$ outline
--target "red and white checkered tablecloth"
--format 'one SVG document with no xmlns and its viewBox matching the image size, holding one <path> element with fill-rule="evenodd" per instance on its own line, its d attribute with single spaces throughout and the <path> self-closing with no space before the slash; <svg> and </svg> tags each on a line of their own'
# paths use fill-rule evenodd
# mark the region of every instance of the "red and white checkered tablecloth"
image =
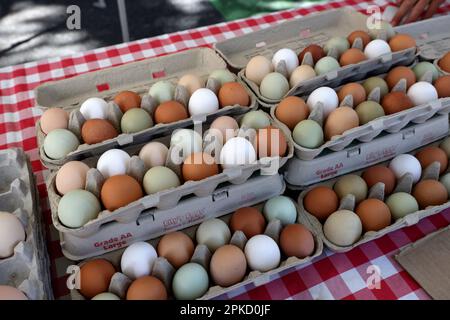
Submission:
<svg viewBox="0 0 450 320">
<path fill-rule="evenodd" d="M 60 57 L 8 67 L 0 68 L 0 149 L 15 147 L 23 147 L 30 157 L 37 180 L 49 240 L 48 247 L 52 262 L 52 276 L 55 297 L 59 298 L 68 294 L 65 278 L 66 266 L 71 263 L 62 256 L 57 233 L 51 225 L 51 221 L 44 178 L 45 170 L 39 160 L 35 131 L 35 123 L 42 112 L 35 107 L 33 88 L 47 81 L 62 79 L 95 70 L 198 46 L 209 46 L 213 43 L 264 28 L 298 16 L 334 8 L 351 7 L 364 13 L 368 6 L 374 4 L 383 8 L 390 3 L 384 0 L 378 0 L 371 2 L 346 0 L 343 1 L 274 13 L 256 17 L 194 29 L 75 54 L 70 56 Z M 420 286 L 396 263 L 393 257 L 400 248 L 432 232 L 450 224 L 450 210 L 447 211 L 423 220 L 417 225 L 397 231 L 343 254 L 334 254 L 328 251 L 314 262 L 278 275 L 270 282 L 258 287 L 247 286 L 221 297 L 236 299 L 430 299 Z M 368 289 L 367 280 L 373 284 L 377 269 L 369 266 L 378 266 L 381 279 L 379 287 Z M 439 9 L 440 14 L 450 12 L 450 0 Z"/>
</svg>

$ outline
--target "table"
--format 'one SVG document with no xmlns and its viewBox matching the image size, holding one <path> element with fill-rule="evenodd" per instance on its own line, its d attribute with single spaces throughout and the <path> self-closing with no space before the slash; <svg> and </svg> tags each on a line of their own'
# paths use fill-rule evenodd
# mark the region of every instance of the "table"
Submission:
<svg viewBox="0 0 450 320">
<path fill-rule="evenodd" d="M 258 30 L 292 18 L 334 8 L 350 7 L 362 12 L 370 5 L 376 4 L 383 8 L 390 3 L 384 0 L 371 2 L 347 0 L 303 9 L 296 9 L 205 27 L 198 28 L 98 49 L 86 52 L 8 67 L 0 68 L 0 149 L 22 146 L 30 157 L 33 169 L 36 175 L 42 211 L 47 228 L 48 248 L 52 262 L 51 268 L 55 298 L 67 297 L 68 291 L 65 278 L 65 269 L 71 263 L 62 256 L 57 231 L 52 227 L 44 177 L 47 172 L 39 160 L 35 131 L 35 124 L 42 112 L 35 106 L 33 89 L 44 82 L 71 77 L 82 73 L 198 46 L 209 46 L 215 42 Z M 249 286 L 234 291 L 218 298 L 237 299 L 430 299 L 421 287 L 396 263 L 393 257 L 400 248 L 438 229 L 450 225 L 450 209 L 442 213 L 423 220 L 418 224 L 392 233 L 374 241 L 365 244 L 345 254 L 334 254 L 328 251 L 311 263 L 278 275 L 268 283 L 257 287 Z M 450 0 L 440 8 L 439 14 L 450 12 Z M 377 282 L 377 269 L 372 266 L 378 266 L 381 273 Z M 380 285 L 369 289 L 366 283 Z"/>
</svg>

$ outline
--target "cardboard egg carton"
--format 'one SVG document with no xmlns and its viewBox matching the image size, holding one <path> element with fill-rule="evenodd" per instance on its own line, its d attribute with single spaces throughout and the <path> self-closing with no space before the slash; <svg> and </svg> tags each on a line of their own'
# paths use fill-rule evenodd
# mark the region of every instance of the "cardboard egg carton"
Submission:
<svg viewBox="0 0 450 320">
<path fill-rule="evenodd" d="M 378 231 L 370 231 L 362 234 L 361 238 L 356 242 L 349 246 L 340 246 L 335 244 L 327 239 L 323 231 L 323 224 L 314 216 L 305 210 L 303 204 L 303 200 L 307 193 L 313 188 L 321 185 L 333 188 L 334 183 L 340 178 L 336 178 L 315 185 L 301 192 L 298 198 L 298 204 L 300 208 L 300 214 L 308 218 L 315 227 L 319 231 L 319 235 L 326 246 L 333 252 L 347 252 L 360 245 L 370 241 L 381 237 L 386 234 L 418 223 L 421 219 L 441 212 L 450 207 L 450 199 L 444 204 L 436 206 L 430 206 L 424 209 L 414 212 L 394 221 L 390 226 Z M 411 194 L 413 187 L 413 178 L 411 174 L 406 174 L 401 178 L 397 180 L 396 185 L 392 193 L 399 192 L 405 192 Z M 434 162 L 422 171 L 422 176 L 419 181 L 427 179 L 439 180 L 440 163 Z M 376 184 L 369 189 L 367 198 L 375 198 L 384 201 L 384 184 L 380 182 Z M 338 209 L 345 209 L 355 212 L 355 196 L 351 194 L 344 197 L 340 200 L 340 205 Z M 361 175 L 365 170 L 359 170 L 351 174 Z M 433 146 L 438 146 L 441 141 L 429 145 Z M 443 174 L 450 171 L 449 167 Z M 387 166 L 389 162 L 382 163 Z M 412 155 L 417 152 L 411 152 Z"/>
<path fill-rule="evenodd" d="M 383 132 L 392 133 L 396 133 L 411 123 L 419 124 L 424 123 L 435 115 L 448 115 L 450 112 L 450 98 L 441 98 L 434 101 L 407 109 L 390 115 L 386 115 L 375 119 L 365 124 L 346 131 L 342 135 L 333 136 L 330 140 L 326 141 L 320 146 L 316 148 L 306 148 L 297 144 L 293 139 L 291 131 L 275 116 L 275 112 L 278 105 L 272 106 L 270 112 L 272 117 L 278 125 L 291 133 L 289 136 L 295 148 L 295 154 L 299 159 L 306 160 L 312 160 L 327 150 L 334 152 L 341 151 L 354 142 L 368 142 L 372 140 Z M 310 114 L 308 118 L 317 122 L 323 127 L 325 122 L 323 118 L 323 108 L 319 101 Z M 379 88 L 375 88 L 372 92 L 367 95 L 366 101 L 374 101 L 380 103 L 381 100 Z M 406 93 L 406 80 L 402 79 L 392 88 L 391 92 L 396 91 L 401 91 Z M 347 106 L 354 107 L 352 95 L 348 95 L 340 102 L 339 106 Z M 432 83 L 432 74 L 429 72 L 417 81 L 424 81 Z M 301 98 L 306 102 L 309 96 L 305 96 Z M 333 89 L 338 92 L 341 87 Z M 378 75 L 384 78 L 386 74 Z"/>
<path fill-rule="evenodd" d="M 158 81 L 165 80 L 176 83 L 179 78 L 187 73 L 196 75 L 205 80 L 211 72 L 218 69 L 226 69 L 226 62 L 211 49 L 207 48 L 197 48 L 160 57 L 153 58 L 87 73 L 71 78 L 46 83 L 37 87 L 35 91 L 36 104 L 43 110 L 54 107 L 62 108 L 70 113 L 69 129 L 79 136 L 83 121 L 80 117 L 81 113 L 77 112 L 81 104 L 87 99 L 93 97 L 102 98 L 109 102 L 110 120 L 115 126 L 120 128 L 121 111 L 112 100 L 117 93 L 126 90 L 134 91 L 143 97 L 141 107 L 151 112 L 156 106 L 147 93 L 151 86 Z M 80 146 L 75 150 L 62 159 L 55 160 L 48 157 L 45 153 L 43 147 L 45 136 L 40 127 L 40 120 L 36 125 L 36 131 L 41 160 L 45 167 L 52 169 L 56 169 L 68 161 L 79 160 L 100 154 L 112 148 L 124 147 L 129 145 L 143 143 L 153 138 L 169 134 L 176 129 L 190 126 L 192 124 L 214 119 L 222 115 L 238 115 L 257 108 L 256 96 L 249 91 L 250 98 L 250 106 L 228 106 L 208 115 L 198 115 L 169 124 L 158 124 L 137 133 L 121 133 L 115 138 L 91 145 L 83 144 L 80 138 Z M 177 85 L 176 98 L 185 106 L 187 102 L 186 96 L 187 92 L 183 93 L 183 87 Z M 218 87 L 211 82 L 211 87 Z"/>
<path fill-rule="evenodd" d="M 435 115 L 430 119 L 423 123 L 417 124 L 411 123 L 396 133 L 382 133 L 371 141 L 367 142 L 352 143 L 352 144 L 340 151 L 332 152 L 325 152 L 313 160 L 303 160 L 296 157 L 292 157 L 283 168 L 283 173 L 289 189 L 303 190 L 308 186 L 326 180 L 388 160 L 400 154 L 409 152 L 447 136 L 449 132 L 449 122 L 448 115 Z"/>
<path fill-rule="evenodd" d="M 46 248 L 44 231 L 37 200 L 37 191 L 34 184 L 34 179 L 29 161 L 22 149 L 8 149 L 0 151 L 0 211 L 12 213 L 20 220 L 24 227 L 26 236 L 25 240 L 18 243 L 15 248 L 12 256 L 4 259 L 0 259 L 0 284 L 12 286 L 17 288 L 25 293 L 29 299 L 36 300 L 52 299 L 53 295 L 51 287 L 50 272 L 50 263 Z"/>
<path fill-rule="evenodd" d="M 290 48 L 298 54 L 309 45 L 316 44 L 323 46 L 331 37 L 336 36 L 346 37 L 355 30 L 367 30 L 367 21 L 369 17 L 352 9 L 334 9 L 289 20 L 280 24 L 214 44 L 216 50 L 232 68 L 239 71 L 239 76 L 257 96 L 259 102 L 262 106 L 270 108 L 272 104 L 276 104 L 282 101 L 267 98 L 260 94 L 259 87 L 245 76 L 245 67 L 251 58 L 258 55 L 263 55 L 271 61 L 275 52 L 283 48 Z M 391 68 L 398 65 L 409 65 L 414 61 L 416 52 L 415 47 L 384 55 L 374 59 L 369 59 L 357 64 L 345 66 L 333 71 L 302 82 L 288 91 L 285 96 L 308 94 L 318 87 L 324 86 L 335 87 L 347 82 L 357 81 L 373 75 L 387 72 Z"/>
<path fill-rule="evenodd" d="M 210 195 L 191 197 L 181 200 L 176 206 L 168 209 L 159 209 L 155 208 L 143 211 L 136 219 L 129 222 L 115 222 L 102 225 L 91 235 L 83 237 L 67 232 L 60 232 L 60 240 L 63 254 L 70 260 L 77 261 L 100 255 L 126 247 L 135 242 L 148 240 L 159 237 L 169 232 L 186 228 L 199 223 L 205 220 L 221 216 L 245 206 L 250 206 L 266 200 L 283 193 L 285 186 L 282 176 L 277 174 L 268 176 L 257 176 L 250 178 L 247 182 L 237 185 L 227 185 L 220 187 Z"/>
<path fill-rule="evenodd" d="M 226 288 L 215 285 L 212 285 L 209 289 L 199 300 L 205 300 L 219 298 L 227 293 L 248 285 L 258 286 L 263 285 L 271 280 L 273 276 L 285 271 L 301 266 L 311 261 L 322 254 L 323 248 L 323 243 L 314 225 L 304 215 L 298 214 L 297 223 L 303 224 L 306 228 L 310 230 L 314 237 L 315 247 L 313 254 L 302 259 L 295 257 L 284 257 L 278 267 L 272 270 L 266 272 L 250 271 L 241 282 Z M 165 284 L 170 298 L 172 295 L 172 280 L 175 270 L 166 259 L 162 257 L 158 257 L 153 266 L 152 275 L 160 279 Z M 122 299 L 125 299 L 128 288 L 132 282 L 128 277 L 118 271 L 113 277 L 110 284 L 109 291 L 115 294 Z M 201 264 L 209 272 L 209 262 L 211 258 L 211 253 L 205 245 L 197 245 L 190 261 Z M 264 233 L 279 243 L 279 237 L 282 227 L 279 220 L 275 220 L 268 223 Z M 116 270 L 120 270 L 120 262 L 124 249 L 96 257 L 109 260 L 116 268 Z M 247 240 L 243 232 L 238 230 L 232 236 L 230 240 L 230 244 L 234 244 L 244 250 Z M 252 204 L 247 204 L 234 208 L 227 209 L 227 214 L 219 218 L 228 224 L 234 210 L 239 208 L 253 205 L 259 209 L 262 209 L 264 203 Z M 198 225 L 181 230 L 195 241 L 195 236 Z M 71 298 L 74 300 L 86 300 L 77 289 L 71 289 Z M 156 238 L 148 242 L 156 248 L 160 238 Z M 296 210 L 299 212 L 298 205 Z M 84 261 L 79 264 L 80 267 Z"/>
</svg>

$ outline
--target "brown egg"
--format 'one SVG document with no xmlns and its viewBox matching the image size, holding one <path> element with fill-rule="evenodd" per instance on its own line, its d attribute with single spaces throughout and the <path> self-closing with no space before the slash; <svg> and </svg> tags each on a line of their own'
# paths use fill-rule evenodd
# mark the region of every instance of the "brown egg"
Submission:
<svg viewBox="0 0 450 320">
<path fill-rule="evenodd" d="M 450 73 L 450 52 L 447 52 L 438 62 L 439 67 L 444 71 L 448 73 Z"/>
<path fill-rule="evenodd" d="M 396 35 L 392 37 L 389 41 L 389 47 L 390 45 L 392 51 L 394 52 L 404 50 L 410 48 L 416 47 L 416 42 L 414 38 L 406 34 L 396 34 Z"/>
<path fill-rule="evenodd" d="M 86 121 L 83 125 L 81 130 L 81 134 L 83 141 L 87 144 L 93 144 L 102 142 L 106 140 L 114 138 L 118 136 L 118 132 L 112 124 L 108 120 L 100 119 L 91 119 Z"/>
<path fill-rule="evenodd" d="M 139 108 L 141 104 L 141 98 L 137 93 L 130 91 L 123 91 L 119 93 L 114 97 L 114 102 L 118 105 L 122 112 L 124 113 L 130 109 L 135 108 Z"/>
<path fill-rule="evenodd" d="M 313 44 L 314 45 L 310 45 L 304 49 L 299 53 L 298 57 L 300 64 L 302 63 L 304 56 L 307 52 L 310 52 L 312 56 L 314 64 L 319 60 L 325 56 L 325 54 L 324 50 L 320 46 Z"/>
<path fill-rule="evenodd" d="M 416 78 L 415 74 L 410 68 L 403 66 L 399 66 L 390 70 L 387 75 L 385 79 L 387 83 L 390 90 L 402 79 L 406 79 L 407 85 L 407 89 L 416 82 Z"/>
<path fill-rule="evenodd" d="M 350 45 L 353 45 L 353 43 L 356 39 L 357 38 L 361 38 L 363 44 L 363 48 L 364 47 L 372 40 L 370 36 L 367 32 L 361 30 L 358 30 L 354 31 L 348 35 L 347 40 L 349 41 Z"/>
<path fill-rule="evenodd" d="M 265 219 L 261 212 L 257 209 L 253 207 L 243 207 L 234 212 L 230 220 L 230 228 L 233 233 L 239 230 L 243 232 L 248 239 L 256 235 L 261 234 L 264 232 L 266 225 Z"/>
<path fill-rule="evenodd" d="M 241 281 L 245 276 L 247 268 L 247 263 L 246 258 L 241 249 L 234 245 L 229 244 L 219 247 L 212 256 L 210 264 L 210 272 L 213 279 L 216 284 L 223 287 L 229 287 Z"/>
<path fill-rule="evenodd" d="M 162 237 L 158 244 L 157 248 L 158 256 L 166 258 L 170 262 L 174 268 L 178 269 L 183 265 L 189 262 L 191 258 L 194 251 L 194 244 L 191 238 L 184 233 L 179 231 L 175 231 L 167 234 Z"/>
<path fill-rule="evenodd" d="M 186 119 L 189 117 L 187 110 L 182 104 L 176 101 L 167 101 L 160 104 L 155 110 L 154 115 L 154 119 L 156 123 L 171 123 Z"/>
<path fill-rule="evenodd" d="M 374 166 L 369 168 L 363 172 L 362 177 L 367 184 L 368 188 L 370 188 L 377 183 L 380 182 L 384 183 L 385 187 L 385 195 L 391 194 L 395 187 L 396 183 L 396 178 L 393 172 L 390 168 L 383 166 Z"/>
<path fill-rule="evenodd" d="M 103 204 L 107 210 L 112 211 L 125 206 L 143 197 L 143 193 L 141 185 L 135 179 L 130 176 L 126 175 L 117 175 L 109 178 L 105 181 L 101 189 L 101 199 Z"/>
<path fill-rule="evenodd" d="M 114 267 L 108 260 L 102 259 L 95 259 L 86 262 L 81 266 L 80 271 L 80 287 L 79 291 L 85 298 L 90 299 L 99 294 L 108 291 L 112 276 L 114 275 L 116 271 Z"/>
<path fill-rule="evenodd" d="M 236 105 L 243 106 L 249 106 L 250 102 L 250 98 L 247 92 L 243 86 L 239 83 L 235 82 L 229 82 L 224 84 L 223 84 L 219 91 L 218 95 L 219 103 L 221 108 L 228 106 L 232 106 Z"/>
<path fill-rule="evenodd" d="M 69 121 L 69 115 L 64 109 L 55 107 L 56 108 L 50 108 L 45 111 L 42 115 L 40 119 L 40 126 L 43 133 L 47 134 L 53 130 L 58 129 L 67 129 Z"/>
<path fill-rule="evenodd" d="M 312 234 L 307 228 L 300 224 L 291 224 L 284 227 L 280 234 L 280 246 L 283 253 L 288 257 L 294 256 L 301 259 L 312 255 L 314 251 L 314 239 Z"/>
<path fill-rule="evenodd" d="M 304 100 L 298 97 L 294 96 L 290 96 L 283 99 L 275 109 L 275 115 L 278 120 L 283 123 L 291 130 L 293 130 L 297 124 L 301 121 L 306 119 L 309 115 L 310 111 Z"/>
<path fill-rule="evenodd" d="M 356 64 L 362 61 L 367 60 L 367 58 L 363 52 L 359 49 L 355 48 L 351 48 L 347 50 L 346 50 L 341 56 L 339 60 L 340 65 L 343 66 L 354 64 Z"/>
<path fill-rule="evenodd" d="M 358 115 L 354 109 L 346 106 L 342 106 L 332 111 L 326 119 L 324 129 L 326 139 L 329 140 L 334 136 L 343 134 L 344 132 L 348 130 L 359 126 L 359 119 Z"/>
<path fill-rule="evenodd" d="M 217 175 L 219 172 L 219 167 L 216 163 L 214 158 L 210 155 L 206 153 L 200 152 L 196 152 L 198 153 L 193 153 L 186 158 L 182 166 L 182 174 L 185 181 L 191 180 L 196 181 L 202 180 L 211 176 Z"/>
<path fill-rule="evenodd" d="M 412 102 L 408 96 L 405 93 L 397 91 L 395 92 L 391 92 L 384 96 L 381 103 L 382 106 L 386 115 L 388 115 L 403 111 L 410 108 L 414 106 Z"/>
<path fill-rule="evenodd" d="M 446 189 L 444 185 L 438 181 L 432 180 L 422 180 L 416 184 L 413 190 L 412 194 L 417 201 L 421 209 L 424 209 L 429 206 L 435 206 L 443 204 L 447 202 L 448 198 L 448 194 Z"/>
<path fill-rule="evenodd" d="M 366 92 L 364 88 L 361 84 L 357 83 L 348 83 L 339 89 L 338 94 L 339 101 L 342 102 L 347 95 L 351 95 L 353 98 L 353 106 L 356 106 L 365 101 L 366 101 Z"/>
<path fill-rule="evenodd" d="M 419 161 L 423 169 L 427 168 L 430 165 L 434 162 L 439 162 L 440 164 L 440 174 L 441 174 L 447 169 L 448 163 L 448 157 L 444 150 L 443 150 L 438 147 L 435 147 L 432 146 L 424 148 L 415 154 L 415 156 Z"/>
<path fill-rule="evenodd" d="M 216 118 L 211 124 L 210 128 L 211 132 L 218 136 L 221 141 L 223 144 L 230 139 L 236 136 L 238 129 L 239 131 L 239 126 L 237 122 L 233 117 L 227 116 L 221 116 L 217 118 Z"/>
<path fill-rule="evenodd" d="M 389 207 L 382 201 L 377 199 L 370 198 L 362 201 L 357 207 L 355 212 L 359 217 L 361 221 L 364 231 L 378 231 L 385 228 L 391 224 L 391 215 Z"/>
<path fill-rule="evenodd" d="M 447 76 L 442 76 L 437 79 L 434 84 L 435 87 L 438 93 L 439 98 L 441 98 L 450 97 L 450 75 L 445 75 Z"/>
<path fill-rule="evenodd" d="M 287 149 L 287 142 L 283 132 L 279 129 L 272 126 L 268 126 L 268 127 L 260 129 L 257 132 L 256 140 L 257 148 L 257 153 L 259 158 L 266 157 L 285 156 Z"/>
<path fill-rule="evenodd" d="M 324 186 L 318 186 L 310 190 L 306 195 L 303 200 L 303 204 L 306 211 L 316 217 L 319 221 L 324 222 L 333 212 L 337 211 L 339 204 L 339 199 L 335 191 L 328 187 Z"/>
<path fill-rule="evenodd" d="M 167 300 L 167 291 L 162 281 L 157 278 L 153 276 L 143 276 L 133 281 L 128 289 L 126 296 L 126 300 Z"/>
</svg>

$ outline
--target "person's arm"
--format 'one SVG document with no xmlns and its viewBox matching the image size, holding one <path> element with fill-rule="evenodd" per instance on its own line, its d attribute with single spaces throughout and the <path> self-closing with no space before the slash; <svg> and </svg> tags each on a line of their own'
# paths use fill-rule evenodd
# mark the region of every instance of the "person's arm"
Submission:
<svg viewBox="0 0 450 320">
<path fill-rule="evenodd" d="M 409 15 L 404 21 L 404 23 L 410 23 L 416 21 L 425 11 L 424 19 L 427 19 L 434 15 L 437 10 L 441 4 L 445 2 L 445 0 L 398 0 L 396 5 L 399 5 L 399 9 L 394 17 L 391 22 L 392 25 L 395 26 L 401 23 L 405 16 Z"/>
</svg>

